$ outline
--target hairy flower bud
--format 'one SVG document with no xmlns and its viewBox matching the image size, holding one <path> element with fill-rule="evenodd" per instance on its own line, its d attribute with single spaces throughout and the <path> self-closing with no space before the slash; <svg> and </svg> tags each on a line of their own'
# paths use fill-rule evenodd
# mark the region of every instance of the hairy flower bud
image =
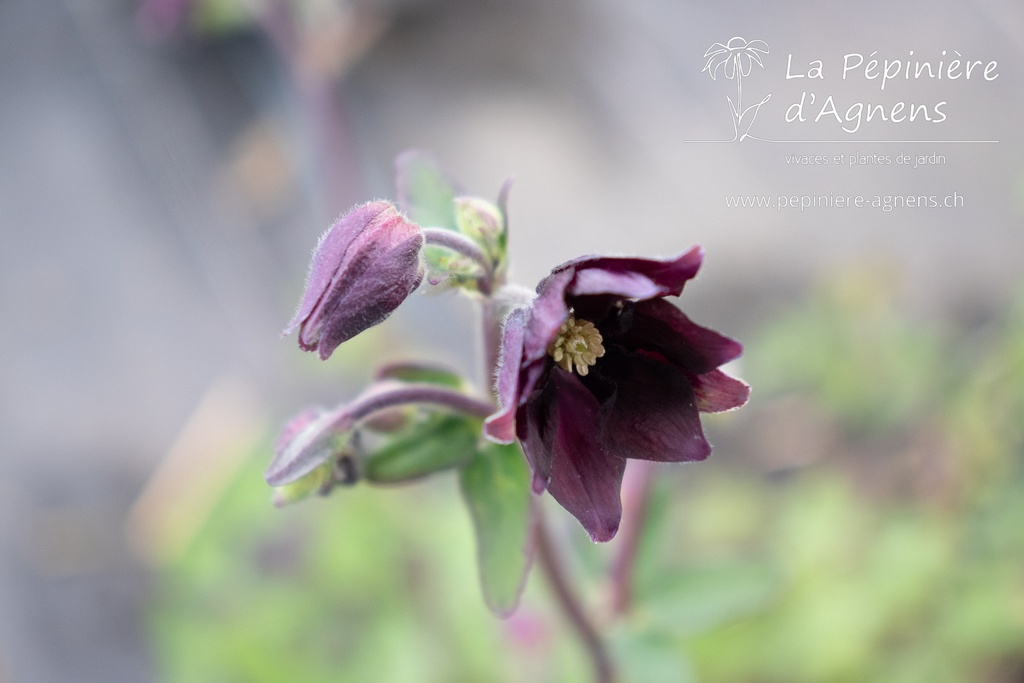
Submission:
<svg viewBox="0 0 1024 683">
<path fill-rule="evenodd" d="M 357 206 L 338 220 L 322 237 L 314 253 L 306 290 L 296 315 L 283 333 L 288 334 L 298 328 L 300 348 L 307 351 L 317 350 L 325 361 L 337 346 L 365 330 L 382 322 L 410 295 L 422 281 L 424 270 L 420 257 L 423 239 L 419 226 L 405 219 L 391 202 L 375 201 Z"/>
<path fill-rule="evenodd" d="M 275 457 L 264 473 L 264 477 L 269 485 L 279 488 L 307 478 L 301 485 L 283 493 L 284 502 L 299 498 L 328 484 L 332 478 L 332 464 L 350 458 L 352 451 L 352 432 L 355 422 L 344 408 L 328 411 L 317 408 L 311 408 L 292 419 L 285 426 L 274 445 Z M 353 471 L 340 478 L 350 484 L 356 478 Z"/>
</svg>

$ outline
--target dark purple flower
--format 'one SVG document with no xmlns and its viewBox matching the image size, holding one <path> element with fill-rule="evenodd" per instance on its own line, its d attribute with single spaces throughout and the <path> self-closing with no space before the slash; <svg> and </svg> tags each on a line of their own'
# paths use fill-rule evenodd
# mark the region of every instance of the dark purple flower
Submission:
<svg viewBox="0 0 1024 683">
<path fill-rule="evenodd" d="M 696 324 L 662 297 L 680 294 L 686 282 L 695 276 L 703 260 L 703 249 L 695 247 L 670 260 L 586 256 L 557 267 L 538 286 L 536 299 L 527 307 L 510 312 L 503 332 L 503 355 L 497 379 L 502 408 L 484 422 L 487 436 L 503 443 L 519 438 L 534 472 L 533 487 L 536 493 L 546 490 L 582 523 L 595 541 L 608 541 L 616 534 L 621 514 L 620 487 L 627 458 L 674 462 L 705 460 L 711 449 L 702 432 L 699 412 L 719 412 L 744 405 L 750 388 L 716 368 L 742 354 L 740 343 Z"/>
<path fill-rule="evenodd" d="M 389 201 L 374 201 L 357 206 L 339 219 L 322 237 L 314 253 L 305 293 L 295 317 L 283 333 L 287 334 L 299 328 L 299 346 L 306 351 L 318 350 L 321 359 L 326 360 L 337 346 L 388 317 L 422 281 L 424 268 L 419 255 L 424 241 L 419 226 L 405 219 Z"/>
</svg>

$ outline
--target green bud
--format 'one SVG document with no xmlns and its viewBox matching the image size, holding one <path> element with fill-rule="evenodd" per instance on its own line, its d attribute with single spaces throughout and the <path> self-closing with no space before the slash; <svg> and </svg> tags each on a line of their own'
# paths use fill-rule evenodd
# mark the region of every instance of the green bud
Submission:
<svg viewBox="0 0 1024 683">
<path fill-rule="evenodd" d="M 504 261 L 505 238 L 504 220 L 500 209 L 490 202 L 476 197 L 457 197 L 455 201 L 456 224 L 460 232 L 476 242 L 492 260 L 495 265 Z"/>
</svg>

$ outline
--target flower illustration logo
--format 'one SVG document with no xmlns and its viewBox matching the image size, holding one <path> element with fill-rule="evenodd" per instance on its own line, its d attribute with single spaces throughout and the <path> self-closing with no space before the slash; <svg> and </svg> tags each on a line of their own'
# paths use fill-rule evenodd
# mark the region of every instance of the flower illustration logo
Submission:
<svg viewBox="0 0 1024 683">
<path fill-rule="evenodd" d="M 702 72 L 707 71 L 715 81 L 719 71 L 728 79 L 736 81 L 736 98 L 735 102 L 727 95 L 733 120 L 735 135 L 732 141 L 739 142 L 747 138 L 760 139 L 750 135 L 749 131 L 756 117 L 759 108 L 771 98 L 770 93 L 757 103 L 744 108 L 742 102 L 744 77 L 749 76 L 755 63 L 763 69 L 762 55 L 769 54 L 768 44 L 761 40 L 747 41 L 737 35 L 724 44 L 715 42 L 704 54 L 705 62 Z"/>
</svg>

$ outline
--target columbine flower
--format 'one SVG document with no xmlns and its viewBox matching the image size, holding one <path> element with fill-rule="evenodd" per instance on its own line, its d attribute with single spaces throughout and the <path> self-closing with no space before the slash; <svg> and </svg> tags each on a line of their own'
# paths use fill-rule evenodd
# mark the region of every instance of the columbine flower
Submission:
<svg viewBox="0 0 1024 683">
<path fill-rule="evenodd" d="M 314 253 L 306 290 L 297 313 L 284 333 L 299 329 L 298 344 L 306 351 L 318 350 L 321 359 L 326 360 L 337 346 L 388 317 L 422 281 L 424 270 L 420 257 L 424 239 L 419 226 L 405 219 L 390 202 L 376 201 L 359 205 L 340 218 L 322 237 Z"/>
<path fill-rule="evenodd" d="M 696 246 L 673 260 L 585 256 L 557 267 L 538 286 L 536 299 L 526 308 L 514 309 L 508 316 L 503 335 L 503 355 L 496 382 L 502 408 L 485 422 L 485 434 L 496 441 L 509 442 L 518 437 L 533 470 L 533 488 L 538 494 L 546 490 L 583 525 L 595 541 L 608 541 L 616 534 L 621 514 L 620 487 L 627 457 L 658 461 L 694 461 L 706 459 L 711 449 L 703 434 L 698 413 L 723 411 L 744 405 L 750 388 L 716 368 L 742 354 L 740 343 L 696 324 L 662 297 L 680 294 L 686 282 L 695 276 L 703 260 L 703 250 Z"/>
<path fill-rule="evenodd" d="M 721 68 L 725 77 L 731 80 L 736 78 L 737 74 L 745 77 L 750 74 L 753 64 L 756 63 L 763 68 L 761 54 L 768 54 L 769 50 L 768 45 L 762 40 L 747 41 L 741 37 L 736 36 L 729 40 L 727 44 L 715 43 L 705 53 L 706 62 L 702 71 L 708 71 L 712 78 L 716 79 L 718 69 Z"/>
</svg>

